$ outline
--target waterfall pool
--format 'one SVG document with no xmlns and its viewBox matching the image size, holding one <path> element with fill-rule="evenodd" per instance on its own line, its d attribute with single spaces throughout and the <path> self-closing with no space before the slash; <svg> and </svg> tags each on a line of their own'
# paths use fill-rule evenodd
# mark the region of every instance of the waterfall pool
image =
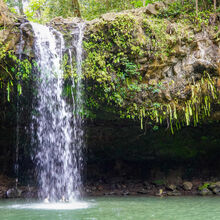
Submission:
<svg viewBox="0 0 220 220">
<path fill-rule="evenodd" d="M 46 204 L 38 203 L 35 201 L 29 202 L 22 200 L 0 200 L 0 220 L 131 220 L 206 220 L 220 220 L 220 197 L 202 197 L 196 196 L 194 197 L 169 197 L 165 198 L 151 197 L 110 197 L 88 198 L 81 202 L 77 202 L 72 204 Z"/>
</svg>

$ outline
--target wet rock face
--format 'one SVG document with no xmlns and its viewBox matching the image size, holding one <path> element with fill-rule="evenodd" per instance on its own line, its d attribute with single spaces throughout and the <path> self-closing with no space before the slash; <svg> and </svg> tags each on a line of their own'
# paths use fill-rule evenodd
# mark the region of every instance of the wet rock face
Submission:
<svg viewBox="0 0 220 220">
<path fill-rule="evenodd" d="M 218 34 L 214 27 L 205 26 L 197 30 L 194 26 L 185 24 L 180 21 L 174 22 L 167 19 L 160 19 L 156 17 L 160 10 L 167 7 L 170 1 L 164 3 L 159 2 L 150 4 L 146 7 L 133 10 L 124 11 L 119 13 L 110 13 L 103 15 L 98 19 L 93 20 L 86 23 L 84 42 L 90 45 L 90 49 L 85 45 L 85 50 L 84 75 L 88 82 L 101 88 L 102 92 L 110 91 L 107 98 L 112 100 L 114 113 L 121 109 L 127 118 L 126 112 L 134 112 L 134 117 L 141 114 L 134 109 L 133 103 L 137 104 L 137 109 L 141 109 L 147 105 L 146 112 L 155 104 L 159 104 L 162 106 L 172 105 L 175 101 L 176 109 L 183 112 L 186 107 L 184 103 L 192 97 L 192 86 L 199 84 L 204 76 L 204 71 L 209 74 L 218 91 L 220 87 L 220 43 Z M 22 31 L 24 44 L 22 50 L 24 55 L 33 58 L 33 43 L 34 39 L 30 24 L 23 19 L 14 20 L 8 15 L 10 21 L 6 22 L 9 27 L 12 23 L 16 28 L 14 33 L 8 28 L 0 33 L 0 41 L 9 43 L 11 49 L 18 51 L 21 30 Z M 64 36 L 66 49 L 70 50 L 74 53 L 74 48 L 72 43 L 75 36 L 74 32 L 78 23 L 83 22 L 80 18 L 76 18 L 64 19 L 59 17 L 54 19 L 46 25 L 51 26 L 61 32 Z M 125 79 L 120 78 L 127 65 L 131 64 L 137 69 L 131 73 L 134 76 L 125 76 Z M 199 96 L 207 96 L 208 92 L 204 89 Z M 97 100 L 96 94 L 89 91 L 89 96 L 94 96 L 93 99 Z M 220 118 L 217 112 L 212 116 L 216 120 Z M 106 88 L 102 87 L 104 83 L 111 85 Z M 94 58 L 87 59 L 93 53 Z M 135 71 L 139 74 L 137 78 L 134 73 Z M 103 98 L 106 94 L 99 95 Z M 119 41 L 124 38 L 124 42 Z M 118 91 L 122 88 L 122 92 Z M 12 38 L 12 35 L 17 37 Z M 117 83 L 121 84 L 119 87 Z"/>
<path fill-rule="evenodd" d="M 123 64 L 123 59 L 126 58 L 126 62 L 135 64 L 142 78 L 140 79 L 133 77 L 126 76 L 128 81 L 138 81 L 135 94 L 129 91 L 130 89 L 121 79 L 121 86 L 128 94 L 123 101 L 119 101 L 119 108 L 125 108 L 131 112 L 135 108 L 130 105 L 134 103 L 140 108 L 143 108 L 149 104 L 149 99 L 151 104 L 158 103 L 161 105 L 171 105 L 176 101 L 177 110 L 185 111 L 185 102 L 190 100 L 193 95 L 192 89 L 194 85 L 200 85 L 205 73 L 209 74 L 217 89 L 219 88 L 219 81 L 220 73 L 219 69 L 220 61 L 220 44 L 218 39 L 216 30 L 207 26 L 197 30 L 195 26 L 186 25 L 180 21 L 176 22 L 172 22 L 166 19 L 159 19 L 153 15 L 157 14 L 155 4 L 148 5 L 148 9 L 144 8 L 140 10 L 126 11 L 118 14 L 112 13 L 104 15 L 99 19 L 89 22 L 87 28 L 85 35 L 85 41 L 93 46 L 88 48 L 87 53 L 91 56 L 91 48 L 95 51 L 96 55 L 88 64 L 85 74 L 87 78 L 98 84 L 107 82 L 106 78 L 110 78 L 109 84 L 120 81 L 119 73 L 125 69 L 127 64 Z M 205 89 L 197 96 L 206 96 L 210 94 Z M 119 91 L 117 95 L 123 99 L 124 94 Z M 123 42 L 119 41 L 126 35 L 127 39 Z M 93 59 L 95 68 L 90 68 Z M 134 22 L 132 27 L 126 24 L 130 22 Z M 106 74 L 106 77 L 102 82 L 102 76 Z M 114 94 L 117 84 L 112 91 Z M 124 25 L 127 26 L 123 31 Z M 123 54 L 123 58 L 122 56 L 117 54 Z M 115 105 L 117 107 L 117 100 Z"/>
<path fill-rule="evenodd" d="M 145 79 L 148 80 L 148 85 L 155 85 L 160 80 L 166 85 L 169 93 L 174 97 L 171 98 L 177 97 L 183 99 L 187 97 L 187 92 L 179 94 L 177 94 L 177 91 L 185 91 L 187 86 L 201 78 L 204 71 L 208 71 L 211 75 L 216 76 L 220 74 L 219 70 L 220 60 L 220 51 L 219 49 L 220 45 L 213 38 L 210 34 L 208 29 L 197 33 L 190 29 L 188 29 L 188 39 L 186 35 L 180 36 L 178 40 L 173 47 L 172 53 L 162 61 L 154 58 L 155 57 L 135 57 L 137 63 L 141 66 L 139 70 L 145 75 Z M 110 20 L 102 16 L 103 20 L 99 20 L 94 24 L 88 26 L 88 32 L 86 37 L 89 38 L 89 34 L 95 33 L 98 25 L 104 21 L 108 21 Z M 140 34 L 142 39 L 144 38 L 144 30 L 140 29 L 139 31 L 140 33 L 136 33 L 136 38 Z M 178 28 L 178 24 L 170 24 L 174 29 Z M 169 85 L 172 80 L 176 83 L 173 87 Z M 136 20 L 141 19 L 141 15 L 140 17 L 135 17 Z M 147 49 L 147 47 L 151 47 L 153 45 L 149 45 L 145 45 Z M 175 39 L 175 34 L 170 33 Z M 171 44 L 173 43 L 168 41 L 167 44 Z M 117 16 L 115 15 L 114 19 L 117 19 Z M 193 38 L 190 41 L 189 38 Z M 147 44 L 146 40 L 144 43 Z M 168 24 L 168 29 L 170 29 Z M 152 84 L 152 80 L 154 83 Z M 137 43 L 138 45 L 138 38 Z M 142 20 L 143 23 L 143 17 Z"/>
<path fill-rule="evenodd" d="M 16 53 L 23 53 L 21 54 L 28 58 L 30 59 L 34 58 L 34 52 L 33 48 L 34 44 L 34 36 L 31 24 L 28 21 L 24 20 L 23 20 L 19 27 L 20 33 L 20 35 L 21 35 L 22 33 L 22 38 L 20 37 L 19 42 L 16 49 Z M 22 44 L 22 49 L 21 47 Z M 21 41 L 22 40 L 22 43 Z"/>
<path fill-rule="evenodd" d="M 202 32 L 194 35 L 194 40 L 191 45 L 177 45 L 176 48 L 175 58 L 171 60 L 169 65 L 164 68 L 160 70 L 163 77 L 162 82 L 166 85 L 168 90 L 166 92 L 170 94 L 171 98 L 172 99 L 176 98 L 181 99 L 186 99 L 189 93 L 189 89 L 186 87 L 194 84 L 193 83 L 201 79 L 206 70 L 212 77 L 216 77 L 220 74 L 218 70 L 218 66 L 220 59 L 219 45 L 216 45 L 210 38 L 209 34 L 205 31 Z M 172 80 L 176 83 L 173 87 L 169 85 Z"/>
<path fill-rule="evenodd" d="M 52 27 L 62 33 L 64 37 L 65 41 L 65 45 L 66 49 L 69 49 L 74 50 L 73 43 L 76 36 L 76 29 L 78 28 L 78 24 L 84 22 L 83 20 L 77 17 L 66 19 L 65 19 L 61 17 L 59 17 L 52 19 L 47 25 Z"/>
</svg>

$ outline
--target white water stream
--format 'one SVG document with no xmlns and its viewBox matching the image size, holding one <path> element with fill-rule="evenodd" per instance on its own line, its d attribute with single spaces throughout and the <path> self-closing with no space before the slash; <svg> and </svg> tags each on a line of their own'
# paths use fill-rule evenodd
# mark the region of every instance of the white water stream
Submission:
<svg viewBox="0 0 220 220">
<path fill-rule="evenodd" d="M 35 51 L 36 59 L 39 71 L 37 71 L 37 99 L 36 114 L 32 117 L 36 124 L 37 148 L 37 153 L 36 157 L 38 172 L 39 188 L 40 186 L 39 197 L 51 202 L 64 201 L 73 201 L 80 197 L 82 159 L 82 148 L 84 144 L 83 138 L 84 134 L 82 126 L 82 120 L 78 113 L 82 107 L 81 72 L 82 52 L 83 26 L 79 26 L 77 35 L 76 50 L 77 72 L 79 80 L 74 84 L 76 93 L 73 99 L 73 107 L 68 103 L 63 94 L 63 83 L 64 83 L 62 66 L 63 54 L 66 49 L 64 40 L 61 33 L 53 29 L 36 23 L 32 23 L 33 30 L 35 35 Z"/>
</svg>

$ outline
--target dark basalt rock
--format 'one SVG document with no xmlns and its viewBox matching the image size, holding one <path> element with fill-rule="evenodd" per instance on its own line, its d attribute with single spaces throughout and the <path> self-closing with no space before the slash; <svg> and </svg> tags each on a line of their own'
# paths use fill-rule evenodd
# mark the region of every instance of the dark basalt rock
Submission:
<svg viewBox="0 0 220 220">
<path fill-rule="evenodd" d="M 133 98 L 129 98 L 124 105 L 129 105 L 134 102 L 140 105 L 147 100 L 151 100 L 155 103 L 164 103 L 168 104 L 175 100 L 178 100 L 177 110 L 185 105 L 185 101 L 191 96 L 191 87 L 203 77 L 204 71 L 208 72 L 215 84 L 217 89 L 220 83 L 220 42 L 214 30 L 210 27 L 205 27 L 197 31 L 193 27 L 173 22 L 172 24 L 169 20 L 163 19 L 167 27 L 167 44 L 170 48 L 170 54 L 161 59 L 155 58 L 153 53 L 149 58 L 149 54 L 136 55 L 133 59 L 131 54 L 129 55 L 139 67 L 139 71 L 143 77 L 142 83 L 140 81 L 140 86 L 154 87 L 160 84 L 164 86 L 155 93 L 147 92 L 137 92 Z M 144 48 L 146 52 L 151 50 L 153 45 L 148 39 L 143 22 L 152 23 L 152 17 L 146 17 L 146 10 L 151 14 L 157 14 L 159 9 L 166 6 L 162 3 L 156 3 L 154 4 L 148 4 L 148 7 L 133 10 L 129 10 L 118 13 L 109 13 L 98 19 L 86 23 L 84 40 L 89 42 L 91 38 L 97 31 L 101 31 L 104 35 L 107 28 L 121 16 L 130 17 L 136 21 L 138 21 L 136 25 L 136 30 L 132 37 L 135 42 L 137 47 Z M 8 42 L 11 49 L 15 49 L 18 53 L 20 34 L 18 29 L 14 34 L 9 26 L 13 25 L 21 29 L 24 36 L 23 55 L 34 59 L 33 46 L 34 37 L 32 29 L 26 18 L 22 17 L 15 19 L 11 18 L 11 14 L 7 12 L 10 21 L 4 33 L 0 30 L 0 42 Z M 78 18 L 74 18 L 64 19 L 59 17 L 52 20 L 48 25 L 63 33 L 65 40 L 67 49 L 72 50 L 73 54 L 75 53 L 72 41 L 75 36 L 73 31 L 77 28 L 77 24 L 83 21 Z M 125 47 L 123 53 L 125 54 L 129 53 Z M 219 119 L 217 112 L 214 119 Z M 114 49 L 118 51 L 117 45 L 114 45 Z M 17 38 L 12 38 L 12 33 Z M 97 67 L 97 74 L 100 72 Z"/>
<path fill-rule="evenodd" d="M 212 190 L 214 194 L 219 195 L 220 195 L 220 187 L 216 187 Z"/>
<path fill-rule="evenodd" d="M 201 189 L 199 193 L 200 195 L 204 196 L 208 196 L 213 195 L 212 191 L 211 191 L 207 188 L 203 188 L 205 189 Z"/>
<path fill-rule="evenodd" d="M 7 190 L 6 194 L 7 198 L 19 198 L 21 195 L 22 191 L 14 188 L 11 188 Z"/>
<path fill-rule="evenodd" d="M 194 185 L 190 182 L 187 181 L 183 183 L 183 188 L 188 191 L 192 190 L 193 186 Z"/>
</svg>

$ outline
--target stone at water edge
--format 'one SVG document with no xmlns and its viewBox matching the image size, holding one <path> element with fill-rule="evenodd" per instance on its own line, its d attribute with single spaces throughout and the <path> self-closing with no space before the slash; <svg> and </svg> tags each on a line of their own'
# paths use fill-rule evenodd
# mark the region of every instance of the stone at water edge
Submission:
<svg viewBox="0 0 220 220">
<path fill-rule="evenodd" d="M 216 186 L 216 184 L 215 183 L 211 183 L 209 186 L 209 189 L 213 190 Z"/>
<path fill-rule="evenodd" d="M 183 183 L 183 186 L 184 190 L 188 191 L 192 190 L 193 186 L 193 184 L 191 182 L 187 181 Z"/>
<path fill-rule="evenodd" d="M 216 187 L 212 190 L 214 194 L 219 195 L 220 195 L 220 187 Z"/>
<path fill-rule="evenodd" d="M 182 195 L 181 192 L 177 191 L 176 189 L 175 191 L 169 192 L 167 192 L 167 195 L 170 196 L 181 196 Z"/>
<path fill-rule="evenodd" d="M 219 181 L 214 184 L 218 187 L 220 187 L 220 181 Z"/>
<path fill-rule="evenodd" d="M 23 191 L 18 189 L 12 188 L 11 188 L 7 190 L 6 194 L 7 198 L 17 198 L 21 197 L 22 192 Z"/>
<path fill-rule="evenodd" d="M 202 189 L 199 193 L 199 194 L 203 196 L 213 195 L 212 191 L 211 191 L 207 188 Z"/>
<path fill-rule="evenodd" d="M 139 190 L 136 192 L 139 194 L 148 194 L 148 191 L 145 189 L 143 188 Z"/>
<path fill-rule="evenodd" d="M 209 188 L 210 189 L 212 190 L 217 187 L 220 188 L 220 182 L 219 181 L 217 182 L 210 183 Z"/>
<path fill-rule="evenodd" d="M 177 187 L 175 186 L 177 185 L 171 184 L 170 184 L 166 186 L 167 189 L 173 191 L 175 191 Z"/>
</svg>

